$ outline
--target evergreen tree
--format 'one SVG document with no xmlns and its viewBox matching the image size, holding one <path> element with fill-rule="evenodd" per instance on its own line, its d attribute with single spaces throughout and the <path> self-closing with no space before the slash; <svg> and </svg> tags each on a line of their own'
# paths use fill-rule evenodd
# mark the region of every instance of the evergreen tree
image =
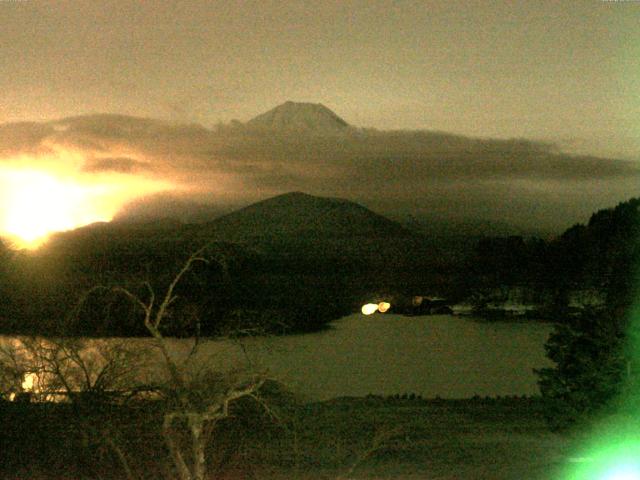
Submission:
<svg viewBox="0 0 640 480">
<path fill-rule="evenodd" d="M 536 370 L 539 377 L 538 382 L 542 396 L 546 403 L 546 413 L 550 426 L 556 429 L 561 429 L 590 418 L 599 413 L 630 385 L 631 375 L 631 358 L 630 340 L 631 334 L 628 330 L 625 315 L 599 311 L 572 318 L 563 324 L 558 324 L 545 345 L 547 356 L 555 363 L 555 367 Z"/>
</svg>

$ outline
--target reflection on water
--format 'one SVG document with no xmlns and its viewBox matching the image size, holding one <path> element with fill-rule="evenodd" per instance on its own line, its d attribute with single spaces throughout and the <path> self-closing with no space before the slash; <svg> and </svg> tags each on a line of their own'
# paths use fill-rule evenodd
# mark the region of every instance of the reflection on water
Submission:
<svg viewBox="0 0 640 480">
<path fill-rule="evenodd" d="M 404 317 L 396 315 L 366 315 L 357 314 L 335 321 L 332 329 L 319 333 L 281 337 L 245 339 L 242 343 L 216 341 L 203 344 L 193 362 L 193 369 L 212 364 L 220 368 L 234 368 L 249 361 L 257 368 L 267 368 L 270 374 L 310 399 L 324 399 L 347 395 L 415 393 L 424 397 L 461 398 L 477 395 L 529 395 L 537 393 L 536 377 L 532 370 L 549 364 L 543 346 L 551 329 L 550 325 L 520 322 L 483 323 L 463 318 L 447 316 Z M 173 339 L 171 343 L 173 354 L 186 357 L 191 341 Z M 138 339 L 134 343 L 152 342 Z M 162 366 L 159 359 L 155 365 Z"/>
</svg>

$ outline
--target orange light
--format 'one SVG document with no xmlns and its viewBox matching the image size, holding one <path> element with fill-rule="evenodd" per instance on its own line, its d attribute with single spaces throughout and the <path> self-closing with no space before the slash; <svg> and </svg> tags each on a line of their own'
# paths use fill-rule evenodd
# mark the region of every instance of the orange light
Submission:
<svg viewBox="0 0 640 480">
<path fill-rule="evenodd" d="M 386 302 L 380 302 L 378 305 L 378 310 L 382 313 L 383 313 L 387 312 L 390 308 L 391 307 L 390 303 Z"/>
</svg>

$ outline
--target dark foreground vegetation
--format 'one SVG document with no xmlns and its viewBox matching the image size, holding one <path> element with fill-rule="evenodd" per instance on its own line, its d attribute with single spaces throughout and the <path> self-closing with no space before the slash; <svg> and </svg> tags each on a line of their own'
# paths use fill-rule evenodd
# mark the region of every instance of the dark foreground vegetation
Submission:
<svg viewBox="0 0 640 480">
<path fill-rule="evenodd" d="M 211 479 L 286 479 L 387 478 L 427 479 L 442 478 L 487 479 L 552 479 L 571 454 L 573 438 L 550 432 L 546 426 L 540 401 L 532 398 L 514 399 L 439 400 L 362 398 L 358 399 L 338 399 L 324 403 L 274 405 L 273 416 L 247 402 L 236 406 L 231 417 L 218 424 L 206 449 Z M 129 462 L 135 479 L 175 478 L 163 438 L 159 430 L 161 405 L 151 402 L 125 406 L 86 409 L 80 418 L 70 404 L 0 404 L 1 448 L 0 475 L 6 479 L 70 479 L 93 478 L 114 479 L 127 478 L 110 443 L 117 444 Z"/>
</svg>

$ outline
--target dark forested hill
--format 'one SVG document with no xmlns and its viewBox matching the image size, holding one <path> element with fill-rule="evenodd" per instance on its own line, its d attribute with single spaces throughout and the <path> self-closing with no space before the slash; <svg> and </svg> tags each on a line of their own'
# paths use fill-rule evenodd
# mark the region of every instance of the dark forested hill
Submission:
<svg viewBox="0 0 640 480">
<path fill-rule="evenodd" d="M 521 301 L 550 302 L 553 314 L 568 303 L 572 291 L 589 289 L 606 294 L 609 305 L 628 306 L 634 298 L 637 268 L 640 263 L 640 200 L 634 199 L 594 214 L 587 225 L 576 225 L 552 241 L 517 236 L 480 238 L 472 255 L 452 247 L 445 237 L 432 238 L 412 231 L 355 203 L 294 192 L 264 200 L 207 223 L 187 224 L 171 221 L 98 224 L 55 235 L 46 246 L 35 252 L 13 252 L 3 248 L 0 272 L 0 330 L 4 332 L 57 333 L 91 335 L 132 335 L 143 333 L 139 311 L 117 296 L 92 294 L 82 309 L 73 310 L 84 292 L 100 284 L 104 293 L 114 286 L 124 286 L 141 295 L 149 295 L 142 282 L 147 282 L 160 294 L 193 251 L 207 244 L 211 263 L 199 265 L 183 279 L 168 334 L 192 335 L 197 325 L 203 333 L 214 335 L 238 328 L 260 327 L 268 331 L 311 331 L 357 309 L 363 301 L 383 295 L 442 295 L 451 299 L 478 298 L 477 293 L 500 290 L 508 293 L 511 286 L 534 294 Z M 214 260 L 224 258 L 224 266 Z"/>
<path fill-rule="evenodd" d="M 227 240 L 269 239 L 280 240 L 298 238 L 314 239 L 372 237 L 378 238 L 401 237 L 409 237 L 415 235 L 399 224 L 379 215 L 356 203 L 341 199 L 314 196 L 299 192 L 291 192 L 259 202 L 227 215 L 205 225 L 198 226 L 199 234 Z"/>
<path fill-rule="evenodd" d="M 213 261 L 207 266 L 201 265 L 184 280 L 174 324 L 168 333 L 185 336 L 194 332 L 187 317 L 198 318 L 198 324 L 204 333 L 215 334 L 238 326 L 261 325 L 269 329 L 300 331 L 315 329 L 354 310 L 366 292 L 404 288 L 437 270 L 424 265 L 439 265 L 441 257 L 433 252 L 423 237 L 353 202 L 293 192 L 262 201 L 208 223 L 186 224 L 170 221 L 97 224 L 55 235 L 45 247 L 35 252 L 18 252 L 7 265 L 11 274 L 5 277 L 5 285 L 12 284 L 12 293 L 3 306 L 1 327 L 6 331 L 54 331 L 63 323 L 68 334 L 126 335 L 140 333 L 139 312 L 131 313 L 123 299 L 92 297 L 83 310 L 83 318 L 70 324 L 67 317 L 82 294 L 96 285 L 110 286 L 122 285 L 144 294 L 141 284 L 147 281 L 158 293 L 163 290 L 191 252 L 206 244 L 211 258 L 224 258 L 225 269 Z"/>
</svg>

